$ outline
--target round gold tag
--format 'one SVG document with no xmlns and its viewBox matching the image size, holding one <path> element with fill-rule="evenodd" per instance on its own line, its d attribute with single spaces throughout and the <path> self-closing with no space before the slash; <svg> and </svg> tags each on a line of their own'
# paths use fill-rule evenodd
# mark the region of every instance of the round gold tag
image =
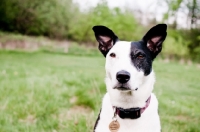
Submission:
<svg viewBox="0 0 200 132">
<path fill-rule="evenodd" d="M 113 121 L 109 124 L 109 128 L 111 132 L 117 132 L 119 130 L 120 126 L 121 125 L 117 122 L 119 121 Z"/>
</svg>

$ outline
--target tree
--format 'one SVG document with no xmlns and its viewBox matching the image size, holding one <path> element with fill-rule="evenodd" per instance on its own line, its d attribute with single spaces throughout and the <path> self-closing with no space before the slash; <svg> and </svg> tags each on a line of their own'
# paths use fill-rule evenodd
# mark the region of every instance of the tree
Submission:
<svg viewBox="0 0 200 132">
<path fill-rule="evenodd" d="M 198 22 L 200 22 L 200 0 L 188 0 L 187 6 L 189 11 L 188 16 L 188 17 L 190 21 L 190 27 L 193 28 L 198 28 L 199 26 Z"/>
<path fill-rule="evenodd" d="M 164 14 L 164 20 L 168 21 L 173 18 L 174 20 L 173 25 L 172 23 L 172 28 L 176 29 L 177 27 L 177 20 L 179 16 L 178 14 L 181 12 L 186 12 L 185 17 L 187 17 L 188 22 L 186 20 L 185 23 L 189 23 L 188 24 L 188 28 L 197 28 L 199 27 L 200 17 L 200 0 L 164 0 L 164 4 L 165 3 L 166 3 L 168 7 L 168 11 Z M 159 3 L 162 3 L 163 1 L 162 2 Z"/>
</svg>

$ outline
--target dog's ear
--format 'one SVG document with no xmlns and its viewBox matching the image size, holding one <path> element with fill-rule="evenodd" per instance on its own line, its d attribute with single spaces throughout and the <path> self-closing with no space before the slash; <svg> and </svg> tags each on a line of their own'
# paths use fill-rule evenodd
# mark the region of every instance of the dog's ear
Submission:
<svg viewBox="0 0 200 132">
<path fill-rule="evenodd" d="M 107 54 L 112 47 L 118 39 L 118 38 L 113 32 L 113 31 L 108 28 L 104 26 L 98 25 L 99 26 L 95 26 L 92 28 L 94 32 L 96 39 L 99 43 L 99 46 L 98 47 L 102 54 L 106 57 Z"/>
<path fill-rule="evenodd" d="M 167 31 L 167 25 L 165 24 L 159 24 L 153 27 L 147 32 L 143 38 L 143 42 L 144 40 L 147 45 L 147 47 L 150 51 L 152 55 L 153 59 L 161 52 L 162 48 L 162 44 L 165 39 L 167 35 L 166 29 Z"/>
</svg>

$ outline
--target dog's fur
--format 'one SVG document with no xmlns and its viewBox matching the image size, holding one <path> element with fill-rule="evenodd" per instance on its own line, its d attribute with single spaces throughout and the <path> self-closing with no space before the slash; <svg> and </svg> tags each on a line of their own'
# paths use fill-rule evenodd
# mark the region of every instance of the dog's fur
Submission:
<svg viewBox="0 0 200 132">
<path fill-rule="evenodd" d="M 143 108 L 146 104 L 146 100 L 151 96 L 150 104 L 138 119 L 122 119 L 117 115 L 117 120 L 120 125 L 118 132 L 160 132 L 161 130 L 160 121 L 158 113 L 158 102 L 156 96 L 152 92 L 154 85 L 155 80 L 155 76 L 152 67 L 152 62 L 161 51 L 162 49 L 162 44 L 165 39 L 167 34 L 166 30 L 168 25 L 164 24 L 158 24 L 149 30 L 140 41 L 131 42 L 125 41 L 120 41 L 113 31 L 106 27 L 100 25 L 92 27 L 96 38 L 99 43 L 99 49 L 106 58 L 105 71 L 106 69 L 106 79 L 105 79 L 107 91 L 103 99 L 102 108 L 100 112 L 94 128 L 94 132 L 110 132 L 108 125 L 112 122 L 112 118 L 114 114 L 113 106 L 118 107 L 125 109 L 134 108 Z M 116 75 L 121 71 L 125 71 L 128 77 L 130 77 L 127 82 L 121 83 Z"/>
</svg>

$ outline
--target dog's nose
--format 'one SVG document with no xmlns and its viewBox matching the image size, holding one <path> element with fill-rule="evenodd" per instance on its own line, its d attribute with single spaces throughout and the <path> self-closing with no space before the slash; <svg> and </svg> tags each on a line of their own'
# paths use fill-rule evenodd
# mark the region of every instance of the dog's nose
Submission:
<svg viewBox="0 0 200 132">
<path fill-rule="evenodd" d="M 116 77 L 118 81 L 118 82 L 123 83 L 125 83 L 129 81 L 130 77 L 130 73 L 126 71 L 122 70 L 122 71 L 117 72 Z"/>
</svg>

